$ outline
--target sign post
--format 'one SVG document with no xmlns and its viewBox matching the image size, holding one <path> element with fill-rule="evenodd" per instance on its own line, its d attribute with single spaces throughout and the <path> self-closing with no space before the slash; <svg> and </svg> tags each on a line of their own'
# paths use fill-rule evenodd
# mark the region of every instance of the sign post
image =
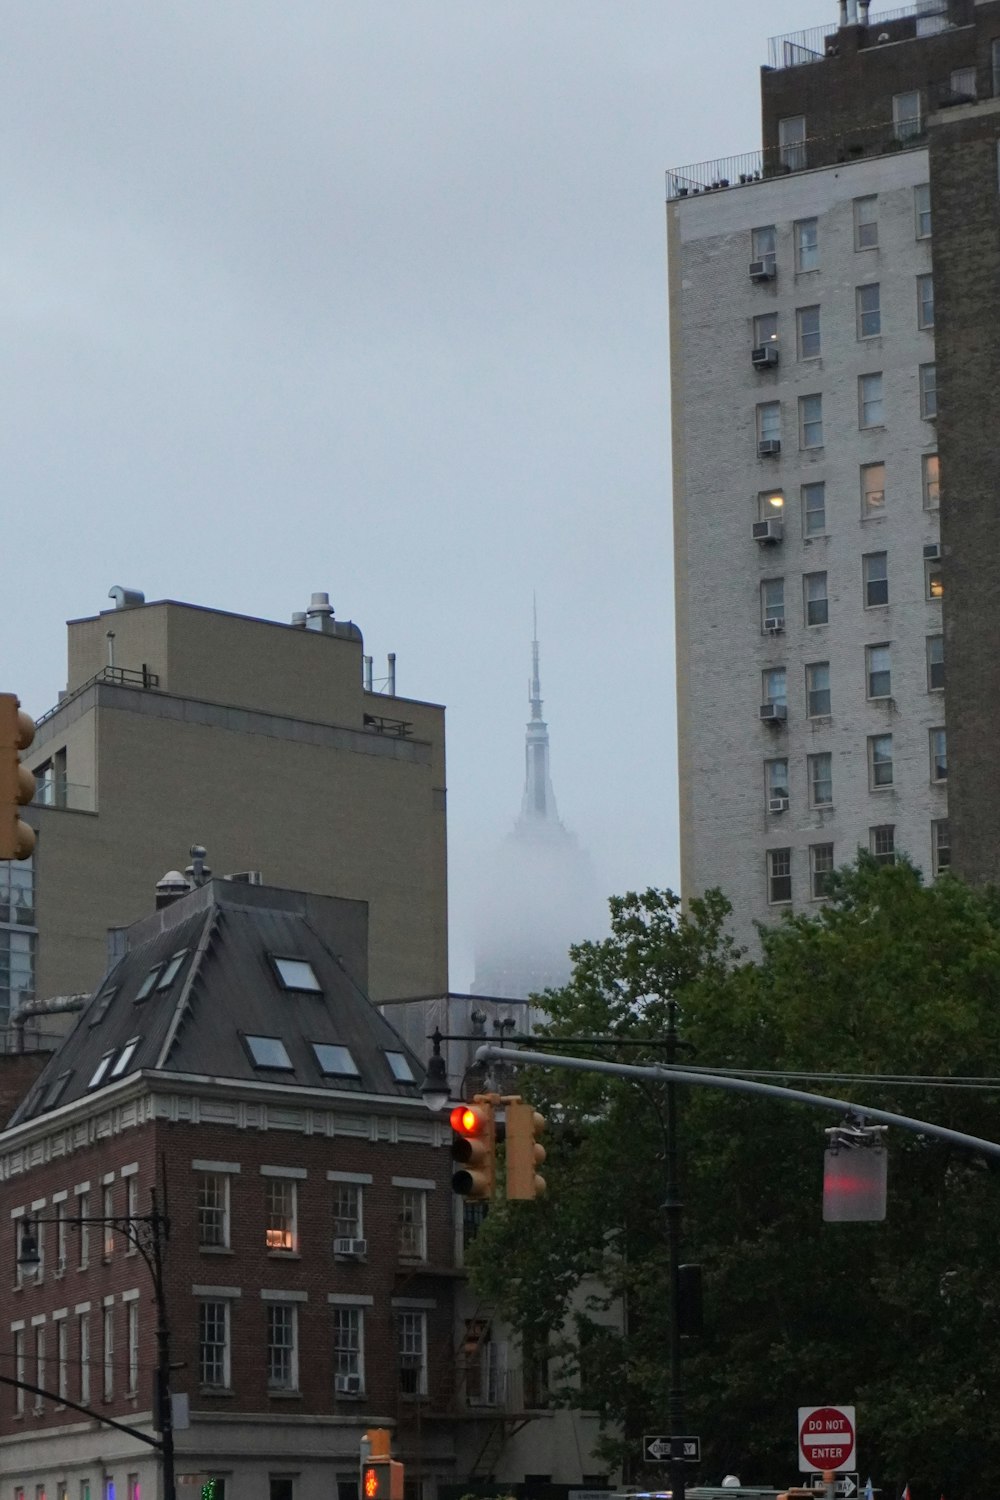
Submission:
<svg viewBox="0 0 1000 1500">
<path fill-rule="evenodd" d="M 851 1406 L 812 1406 L 798 1409 L 798 1443 L 800 1472 L 813 1474 L 817 1471 L 845 1472 L 856 1469 L 855 1434 L 855 1408 Z"/>
</svg>

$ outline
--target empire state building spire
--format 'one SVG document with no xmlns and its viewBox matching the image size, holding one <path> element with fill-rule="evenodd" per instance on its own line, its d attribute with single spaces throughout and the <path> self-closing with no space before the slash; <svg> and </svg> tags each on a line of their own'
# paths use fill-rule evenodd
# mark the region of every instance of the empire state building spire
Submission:
<svg viewBox="0 0 1000 1500">
<path fill-rule="evenodd" d="M 525 783 L 521 816 L 522 823 L 560 825 L 549 771 L 549 740 L 547 723 L 543 720 L 539 665 L 539 646 L 537 626 L 537 608 L 533 607 L 532 671 L 529 693 L 531 715 L 526 727 L 525 762 Z"/>
</svg>

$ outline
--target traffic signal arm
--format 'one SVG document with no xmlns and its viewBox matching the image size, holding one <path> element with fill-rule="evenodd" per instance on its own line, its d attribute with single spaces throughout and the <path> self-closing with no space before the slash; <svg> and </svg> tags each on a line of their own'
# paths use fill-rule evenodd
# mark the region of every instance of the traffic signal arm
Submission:
<svg viewBox="0 0 1000 1500">
<path fill-rule="evenodd" d="M 546 1180 L 538 1174 L 538 1168 L 546 1158 L 545 1149 L 537 1139 L 545 1127 L 545 1118 L 528 1103 L 521 1100 L 507 1100 L 506 1105 L 506 1197 L 510 1200 L 530 1200 L 539 1196 L 546 1191 Z"/>
<path fill-rule="evenodd" d="M 23 860 L 31 856 L 35 843 L 35 832 L 19 818 L 19 808 L 31 801 L 35 790 L 35 778 L 28 768 L 20 764 L 19 752 L 31 745 L 36 727 L 29 715 L 21 709 L 17 696 L 0 692 L 0 860 Z"/>
</svg>

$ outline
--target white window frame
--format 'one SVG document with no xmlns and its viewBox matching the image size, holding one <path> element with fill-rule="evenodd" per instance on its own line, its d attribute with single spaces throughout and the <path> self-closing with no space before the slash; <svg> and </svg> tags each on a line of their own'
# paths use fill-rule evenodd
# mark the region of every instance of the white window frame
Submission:
<svg viewBox="0 0 1000 1500">
<path fill-rule="evenodd" d="M 825 900 L 829 894 L 829 877 L 834 873 L 834 845 L 830 842 L 809 845 L 810 876 L 810 899 L 815 900 Z"/>
<path fill-rule="evenodd" d="M 775 757 L 764 761 L 765 778 L 765 797 L 767 801 L 781 797 L 789 799 L 788 757 Z"/>
<path fill-rule="evenodd" d="M 198 1298 L 197 1319 L 198 1361 L 198 1384 L 200 1390 L 222 1391 L 232 1389 L 231 1359 L 232 1355 L 231 1318 L 231 1300 L 224 1297 L 204 1296 Z M 220 1381 L 206 1379 L 206 1370 L 209 1363 L 205 1354 L 210 1348 L 213 1352 L 211 1362 L 213 1371 L 218 1365 L 221 1375 Z M 207 1333 L 218 1334 L 221 1321 L 222 1341 L 206 1338 Z M 212 1309 L 210 1328 L 208 1309 Z M 221 1308 L 221 1320 L 218 1315 Z"/>
<path fill-rule="evenodd" d="M 932 784 L 939 785 L 946 784 L 948 779 L 946 727 L 942 726 L 936 726 L 928 729 L 928 736 L 930 763 L 930 780 Z"/>
<path fill-rule="evenodd" d="M 861 489 L 861 510 L 862 520 L 869 520 L 882 516 L 885 512 L 885 485 L 886 467 L 884 461 L 881 460 L 862 465 L 860 469 Z"/>
<path fill-rule="evenodd" d="M 359 1393 L 365 1393 L 365 1319 L 363 1306 L 335 1301 L 331 1302 L 331 1341 L 333 1353 L 333 1370 L 335 1376 L 356 1377 L 359 1383 Z"/>
<path fill-rule="evenodd" d="M 821 326 L 821 309 L 818 303 L 796 309 L 796 334 L 797 358 L 800 362 L 820 359 L 822 351 Z"/>
<path fill-rule="evenodd" d="M 926 420 L 935 420 L 938 414 L 938 406 L 936 376 L 936 362 L 929 362 L 919 366 L 920 396 L 920 416 Z"/>
<path fill-rule="evenodd" d="M 942 872 L 950 867 L 950 836 L 949 821 L 947 817 L 932 820 L 931 826 L 932 848 L 932 869 L 935 877 L 939 876 Z M 941 859 L 942 849 L 947 856 L 943 863 Z M 941 834 L 943 828 L 944 836 L 943 842 Z"/>
<path fill-rule="evenodd" d="M 427 1258 L 427 1227 L 428 1189 L 406 1187 L 399 1188 L 398 1213 L 399 1245 L 399 1257 L 403 1260 L 424 1262 Z"/>
<path fill-rule="evenodd" d="M 884 427 L 884 386 L 883 371 L 864 373 L 858 377 L 858 418 L 860 431 Z M 878 382 L 876 387 L 872 382 Z"/>
<path fill-rule="evenodd" d="M 778 339 L 778 312 L 767 312 L 753 316 L 753 342 L 756 347 L 770 343 L 776 343 Z"/>
<path fill-rule="evenodd" d="M 922 98 L 919 90 L 912 90 L 893 95 L 892 108 L 894 135 L 897 140 L 903 142 L 919 137 L 923 132 Z"/>
<path fill-rule="evenodd" d="M 792 851 L 790 847 L 766 850 L 767 905 L 789 905 L 792 901 Z M 778 882 L 782 882 L 780 889 L 784 891 L 784 881 L 787 881 L 787 894 L 774 894 L 778 888 Z"/>
<path fill-rule="evenodd" d="M 231 1249 L 231 1199 L 230 1176 L 229 1172 L 198 1171 L 196 1179 L 196 1210 L 197 1242 L 200 1249 Z M 209 1216 L 221 1215 L 220 1237 L 212 1238 L 204 1233 L 210 1221 Z M 209 1185 L 214 1196 L 221 1188 L 221 1203 L 211 1203 L 207 1201 Z"/>
<path fill-rule="evenodd" d="M 796 272 L 800 274 L 814 271 L 820 269 L 820 258 L 818 228 L 818 218 L 813 217 L 796 221 L 794 225 L 795 261 Z"/>
<path fill-rule="evenodd" d="M 932 238 L 932 208 L 930 194 L 930 183 L 916 184 L 913 190 L 914 196 L 915 239 L 920 240 Z"/>
<path fill-rule="evenodd" d="M 930 511 L 938 510 L 940 506 L 941 491 L 940 484 L 940 455 L 936 452 L 929 454 L 923 454 L 921 460 L 921 470 L 923 505 L 924 509 Z"/>
<path fill-rule="evenodd" d="M 334 1181 L 332 1185 L 333 1236 L 335 1240 L 343 1238 L 360 1239 L 364 1238 L 363 1222 L 363 1186 L 357 1183 Z M 353 1212 L 349 1211 L 353 1202 Z"/>
<path fill-rule="evenodd" d="M 945 687 L 944 676 L 944 637 L 942 632 L 933 632 L 925 637 L 925 647 L 927 686 L 928 692 L 943 692 Z M 937 684 L 933 680 L 936 668 L 940 668 L 939 675 L 941 679 Z M 932 649 L 932 643 L 940 643 L 940 650 Z"/>
<path fill-rule="evenodd" d="M 25 1382 L 27 1377 L 25 1329 L 23 1325 L 19 1328 L 12 1330 L 14 1376 L 17 1381 Z M 25 1392 L 22 1386 L 17 1386 L 15 1390 L 15 1411 L 18 1416 L 23 1416 L 25 1409 Z"/>
<path fill-rule="evenodd" d="M 819 661 L 805 664 L 806 704 L 807 718 L 813 719 L 830 717 L 832 713 L 832 685 L 830 661 Z M 826 699 L 826 707 L 823 706 L 823 694 Z M 822 685 L 825 672 L 825 686 Z"/>
<path fill-rule="evenodd" d="M 917 327 L 922 330 L 931 330 L 935 327 L 934 312 L 934 285 L 932 273 L 921 273 L 916 277 L 917 299 Z"/>
<path fill-rule="evenodd" d="M 828 574 L 823 570 L 803 574 L 803 600 L 804 622 L 808 629 L 829 624 L 829 601 Z"/>
<path fill-rule="evenodd" d="M 868 737 L 869 790 L 874 793 L 888 791 L 894 787 L 894 754 L 893 737 L 891 733 L 880 733 Z"/>
<path fill-rule="evenodd" d="M 102 1360 L 103 1376 L 102 1393 L 104 1401 L 111 1401 L 114 1395 L 114 1304 L 106 1304 L 102 1310 Z"/>
<path fill-rule="evenodd" d="M 91 1327 L 89 1310 L 77 1315 L 77 1323 L 79 1394 L 80 1403 L 89 1405 L 91 1390 Z"/>
<path fill-rule="evenodd" d="M 299 1362 L 298 1305 L 292 1301 L 269 1301 L 265 1304 L 267 1339 L 267 1387 L 269 1391 L 288 1391 L 297 1392 L 299 1388 Z M 279 1361 L 279 1355 L 283 1373 L 275 1374 Z"/>
<path fill-rule="evenodd" d="M 782 704 L 787 707 L 787 669 L 783 667 L 773 667 L 762 670 L 762 703 Z M 780 676 L 781 694 L 777 695 L 772 691 L 772 687 L 777 685 Z"/>
<path fill-rule="evenodd" d="M 881 336 L 881 288 L 879 282 L 860 284 L 856 289 L 856 337 L 860 342 Z"/>
<path fill-rule="evenodd" d="M 827 530 L 825 487 L 825 481 L 817 481 L 801 485 L 800 489 L 803 521 L 803 536 L 807 538 L 826 534 Z M 822 502 L 820 506 L 809 508 L 810 492 L 818 491 Z M 820 524 L 811 526 L 810 522 L 814 516 L 820 516 Z"/>
<path fill-rule="evenodd" d="M 833 777 L 832 752 L 826 751 L 807 756 L 807 764 L 810 807 L 817 809 L 827 808 L 833 805 Z"/>
<path fill-rule="evenodd" d="M 132 1396 L 138 1394 L 139 1374 L 139 1298 L 130 1298 L 126 1304 L 128 1389 L 125 1395 Z"/>
<path fill-rule="evenodd" d="M 785 499 L 784 492 L 776 488 L 758 492 L 758 519 L 763 520 L 782 520 L 785 512 Z"/>
<path fill-rule="evenodd" d="M 270 1175 L 265 1178 L 265 1246 L 269 1255 L 278 1256 L 296 1255 L 299 1251 L 297 1216 L 298 1183 L 296 1179 Z"/>
<path fill-rule="evenodd" d="M 806 118 L 803 114 L 779 118 L 778 123 L 779 158 L 781 165 L 789 171 L 803 171 L 807 165 Z"/>
<path fill-rule="evenodd" d="M 823 419 L 823 402 L 821 393 L 802 394 L 798 399 L 799 429 L 799 448 L 804 451 L 817 449 L 824 446 Z"/>
<path fill-rule="evenodd" d="M 871 826 L 869 830 L 869 850 L 877 863 L 885 865 L 894 865 L 896 856 L 895 841 L 895 824 L 883 824 Z M 881 841 L 883 848 L 878 848 Z"/>
<path fill-rule="evenodd" d="M 400 1310 L 397 1314 L 397 1356 L 401 1373 L 405 1369 L 413 1372 L 416 1378 L 411 1382 L 400 1381 L 402 1394 L 411 1396 L 426 1395 L 428 1386 L 427 1349 L 427 1322 L 426 1311 Z M 403 1385 L 412 1383 L 414 1390 L 402 1390 Z"/>
<path fill-rule="evenodd" d="M 751 261 L 765 261 L 773 273 L 776 263 L 776 225 L 765 225 L 751 229 Z"/>
<path fill-rule="evenodd" d="M 68 1317 L 62 1317 L 56 1322 L 57 1334 L 57 1393 L 62 1401 L 69 1397 L 69 1358 Z"/>
<path fill-rule="evenodd" d="M 781 441 L 781 401 L 769 401 L 757 404 L 756 411 L 757 437 L 758 442 L 773 440 Z"/>
<path fill-rule="evenodd" d="M 762 630 L 767 619 L 777 619 L 785 623 L 785 602 L 784 577 L 773 577 L 760 580 Z"/>
<path fill-rule="evenodd" d="M 873 194 L 853 199 L 854 223 L 854 244 L 856 252 L 878 247 L 878 194 Z"/>
<path fill-rule="evenodd" d="M 891 648 L 890 643 L 877 643 L 865 646 L 866 697 L 870 701 L 878 701 L 892 698 L 892 683 Z M 875 691 L 875 678 L 884 676 L 887 680 L 885 692 Z M 885 666 L 876 665 L 876 653 L 885 653 Z"/>
<path fill-rule="evenodd" d="M 862 554 L 863 592 L 864 609 L 887 608 L 890 601 L 888 573 L 888 555 L 885 550 Z M 880 585 L 884 586 L 885 599 L 872 598 L 872 589 Z M 881 559 L 881 577 L 876 567 L 877 559 Z"/>
</svg>

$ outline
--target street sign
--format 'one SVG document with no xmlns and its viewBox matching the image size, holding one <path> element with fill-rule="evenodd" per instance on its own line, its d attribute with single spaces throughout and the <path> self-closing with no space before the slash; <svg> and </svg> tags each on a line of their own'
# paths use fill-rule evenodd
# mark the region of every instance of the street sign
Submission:
<svg viewBox="0 0 1000 1500">
<path fill-rule="evenodd" d="M 855 1441 L 855 1410 L 853 1406 L 812 1406 L 798 1409 L 799 1472 L 808 1473 L 827 1471 L 842 1472 L 852 1470 L 856 1464 Z"/>
<path fill-rule="evenodd" d="M 834 1481 L 834 1494 L 842 1500 L 852 1500 L 859 1493 L 859 1473 L 840 1473 Z M 816 1472 L 809 1477 L 814 1488 L 822 1485 L 822 1473 Z"/>
<path fill-rule="evenodd" d="M 643 1437 L 643 1458 L 645 1462 L 667 1463 L 673 1460 L 695 1464 L 700 1463 L 701 1458 L 700 1437 L 692 1435 L 658 1435 Z"/>
</svg>

